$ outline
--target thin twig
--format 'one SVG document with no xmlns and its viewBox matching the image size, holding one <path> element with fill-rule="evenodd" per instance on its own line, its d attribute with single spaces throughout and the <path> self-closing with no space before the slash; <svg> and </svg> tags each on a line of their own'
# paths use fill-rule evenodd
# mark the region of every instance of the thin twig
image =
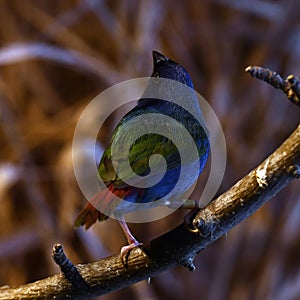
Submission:
<svg viewBox="0 0 300 300">
<path fill-rule="evenodd" d="M 266 82 L 272 86 L 277 89 L 281 89 L 287 96 L 290 101 L 298 106 L 300 106 L 300 86 L 299 79 L 294 75 L 290 75 L 285 79 L 284 79 L 278 74 L 277 73 L 265 68 L 254 66 L 249 66 L 244 70 L 247 72 L 253 77 L 262 80 Z"/>
<path fill-rule="evenodd" d="M 66 256 L 63 250 L 63 249 L 62 245 L 56 243 L 53 247 L 52 252 L 52 256 L 55 262 L 60 268 L 62 273 L 67 280 L 71 283 L 73 287 L 78 288 L 87 288 L 88 284 L 84 281 L 82 277 L 78 271 L 76 267 Z"/>
</svg>

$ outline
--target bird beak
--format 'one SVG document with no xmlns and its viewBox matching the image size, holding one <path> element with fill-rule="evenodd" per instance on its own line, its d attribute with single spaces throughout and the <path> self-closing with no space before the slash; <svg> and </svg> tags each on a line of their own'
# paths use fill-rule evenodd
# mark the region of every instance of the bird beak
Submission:
<svg viewBox="0 0 300 300">
<path fill-rule="evenodd" d="M 168 59 L 167 57 L 156 51 L 154 51 L 152 52 L 153 56 L 153 60 L 154 64 L 155 65 L 162 61 L 167 61 Z"/>
</svg>

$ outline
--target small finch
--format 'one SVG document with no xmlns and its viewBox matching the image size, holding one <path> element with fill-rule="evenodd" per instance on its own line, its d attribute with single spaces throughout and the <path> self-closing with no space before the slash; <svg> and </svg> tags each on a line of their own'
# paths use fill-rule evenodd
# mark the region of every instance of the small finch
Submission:
<svg viewBox="0 0 300 300">
<path fill-rule="evenodd" d="M 195 115 L 177 103 L 154 98 L 145 97 L 147 91 L 138 101 L 136 106 L 124 116 L 116 127 L 112 135 L 111 141 L 104 152 L 98 167 L 98 172 L 107 187 L 99 190 L 80 213 L 75 222 L 76 227 L 83 226 L 87 229 L 97 221 L 104 221 L 112 215 L 119 221 L 129 243 L 121 249 L 122 260 L 131 249 L 140 245 L 140 244 L 131 233 L 125 221 L 124 215 L 135 210 L 129 204 L 143 203 L 150 208 L 160 205 L 157 200 L 165 197 L 167 204 L 184 194 L 196 181 L 203 169 L 208 158 L 210 147 L 207 131 L 203 122 L 199 122 Z M 189 162 L 186 166 L 182 166 L 182 159 L 175 144 L 168 138 L 162 134 L 151 133 L 143 135 L 136 139 L 130 148 L 129 155 L 120 151 L 112 164 L 112 142 L 119 144 L 126 143 L 128 137 L 122 129 L 128 125 L 133 120 L 138 117 L 148 116 L 140 126 L 147 127 L 147 120 L 153 118 L 158 115 L 170 117 L 183 125 L 193 140 L 196 147 L 197 155 L 189 155 Z M 194 93 L 181 95 L 182 100 L 197 113 L 202 116 L 200 108 L 193 90 L 193 84 L 187 71 L 179 64 L 153 50 L 153 59 L 154 69 L 152 75 L 153 79 L 163 78 L 178 82 L 188 87 Z M 166 164 L 165 172 L 159 182 L 152 186 L 144 188 L 139 185 L 128 184 L 126 180 L 137 174 L 140 178 L 149 174 L 152 169 L 161 165 L 161 161 L 154 153 L 164 157 Z M 189 151 L 190 145 L 185 142 L 176 124 L 165 122 L 163 126 L 165 130 L 172 132 L 183 148 Z M 180 177 L 180 173 L 184 167 L 193 169 L 196 164 L 196 172 L 190 171 L 189 175 L 181 179 L 179 190 L 176 191 L 176 196 L 170 192 L 176 185 Z M 151 84 L 151 89 L 160 89 L 161 85 L 154 80 Z M 170 88 L 170 95 L 178 93 Z M 129 160 L 130 170 L 124 162 Z M 159 123 L 159 119 L 153 119 L 153 122 Z"/>
</svg>

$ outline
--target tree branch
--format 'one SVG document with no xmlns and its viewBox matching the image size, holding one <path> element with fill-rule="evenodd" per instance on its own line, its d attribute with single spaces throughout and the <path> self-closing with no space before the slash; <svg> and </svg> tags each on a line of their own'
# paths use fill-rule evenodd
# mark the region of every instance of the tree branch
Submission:
<svg viewBox="0 0 300 300">
<path fill-rule="evenodd" d="M 250 73 L 251 76 L 257 78 L 266 82 L 275 88 L 280 89 L 286 94 L 289 100 L 298 106 L 300 106 L 300 83 L 298 77 L 292 74 L 286 77 L 288 78 L 284 79 L 281 76 L 275 72 L 268 69 L 256 66 L 249 66 L 244 70 L 249 73 Z"/>
<path fill-rule="evenodd" d="M 279 148 L 257 167 L 226 192 L 197 212 L 189 229 L 184 223 L 139 248 L 133 249 L 129 254 L 127 266 L 123 265 L 119 254 L 105 258 L 97 262 L 74 266 L 64 255 L 61 246 L 54 246 L 53 255 L 58 255 L 55 260 L 61 268 L 62 273 L 39 281 L 14 288 L 0 288 L 0 299 L 87 299 L 126 287 L 132 284 L 156 275 L 168 269 L 182 264 L 192 270 L 194 269 L 193 260 L 196 254 L 227 232 L 233 227 L 248 217 L 283 188 L 292 180 L 300 177 L 300 124 L 291 135 Z"/>
</svg>

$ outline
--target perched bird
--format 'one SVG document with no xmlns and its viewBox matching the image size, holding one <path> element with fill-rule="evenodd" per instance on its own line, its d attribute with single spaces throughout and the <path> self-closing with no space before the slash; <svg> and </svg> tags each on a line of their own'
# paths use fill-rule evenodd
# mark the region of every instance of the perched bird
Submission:
<svg viewBox="0 0 300 300">
<path fill-rule="evenodd" d="M 154 207 L 158 205 L 157 200 L 166 197 L 170 202 L 174 197 L 179 197 L 194 184 L 203 169 L 208 157 L 210 147 L 206 127 L 195 116 L 202 116 L 200 108 L 193 90 L 193 85 L 189 74 L 182 66 L 156 51 L 153 51 L 153 59 L 154 69 L 151 76 L 154 80 L 150 82 L 143 95 L 135 107 L 124 116 L 114 130 L 111 141 L 104 152 L 98 168 L 98 172 L 107 187 L 99 190 L 80 213 L 75 222 L 76 227 L 83 226 L 87 229 L 98 220 L 103 221 L 113 214 L 119 222 L 127 238 L 128 245 L 121 248 L 122 261 L 129 250 L 140 245 L 131 233 L 124 219 L 123 215 L 136 209 L 128 204 L 142 203 L 149 207 Z M 147 127 L 146 115 L 151 118 L 154 113 L 157 119 L 153 120 L 157 124 L 172 133 L 182 147 L 188 151 L 191 146 L 182 140 L 182 135 L 177 126 L 168 122 L 160 123 L 160 116 L 167 116 L 182 124 L 192 138 L 196 146 L 197 155 L 188 155 L 189 162 L 182 166 L 182 158 L 174 142 L 163 134 L 149 133 L 141 136 L 134 141 L 130 148 L 129 155 L 121 151 L 113 158 L 117 162 L 113 164 L 111 150 L 113 141 L 119 145 L 126 143 L 132 131 L 124 132 L 123 128 L 139 116 L 145 121 L 140 126 Z M 151 171 L 152 167 L 160 165 L 161 161 L 153 154 L 159 154 L 165 158 L 166 168 L 161 180 L 153 186 L 145 188 L 126 183 L 124 179 L 130 178 L 134 175 L 138 175 L 138 178 L 146 177 Z M 159 82 L 154 79 L 164 78 L 171 82 L 177 82 L 191 89 L 192 93 L 183 92 L 182 95 L 170 85 L 167 89 L 167 95 L 178 99 L 184 102 L 184 107 L 177 101 L 167 101 L 148 96 L 147 89 L 151 91 L 164 88 L 165 81 Z M 175 186 L 180 177 L 180 173 L 183 168 L 196 168 L 196 172 L 188 172 L 188 176 L 181 178 L 180 186 L 174 195 L 170 192 Z M 127 159 L 130 163 L 130 171 L 124 163 Z M 152 158 L 151 169 L 148 164 Z"/>
</svg>

